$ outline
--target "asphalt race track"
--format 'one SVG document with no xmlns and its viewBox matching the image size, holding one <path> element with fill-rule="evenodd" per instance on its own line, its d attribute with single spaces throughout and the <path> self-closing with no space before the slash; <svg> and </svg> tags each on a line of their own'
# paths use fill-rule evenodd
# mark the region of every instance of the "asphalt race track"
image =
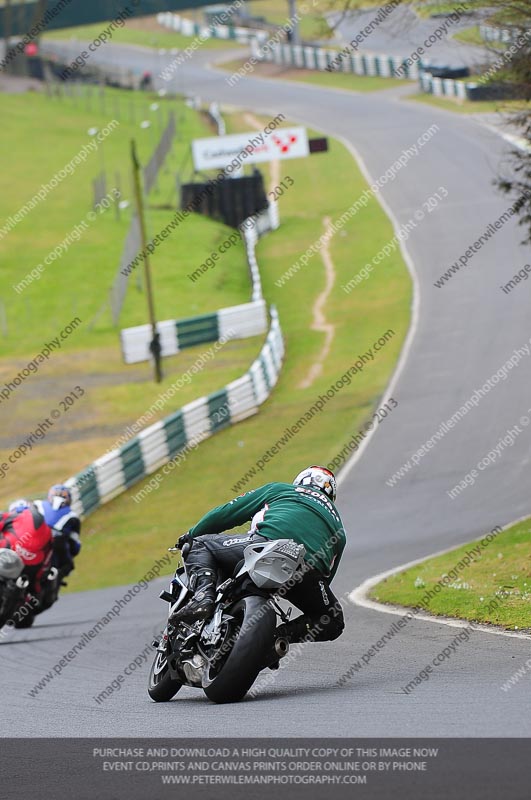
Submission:
<svg viewBox="0 0 531 800">
<path fill-rule="evenodd" d="M 455 66 L 472 65 L 486 58 L 482 48 L 464 43 L 452 38 L 454 34 L 477 23 L 477 19 L 464 15 L 456 21 L 442 18 L 421 18 L 414 13 L 409 6 L 397 5 L 379 25 L 373 28 L 368 37 L 358 45 L 359 52 L 369 52 L 385 54 L 408 58 L 417 50 L 418 46 L 428 41 L 430 36 L 439 30 L 438 40 L 428 44 L 421 55 L 424 62 L 431 60 L 433 64 Z M 357 10 L 341 21 L 337 32 L 341 45 L 346 46 L 362 30 L 378 17 L 379 8 Z M 340 21 L 340 15 L 332 13 L 330 17 L 332 22 Z"/>
<path fill-rule="evenodd" d="M 247 77 L 230 89 L 223 73 L 205 65 L 210 54 L 204 53 L 180 68 L 178 87 L 212 100 L 306 123 L 350 143 L 373 179 L 379 176 L 435 122 L 440 130 L 381 193 L 397 224 L 404 224 L 440 186 L 447 190 L 448 197 L 412 231 L 406 246 L 418 283 L 412 337 L 392 392 L 400 405 L 378 430 L 342 482 L 339 503 L 349 535 L 348 547 L 333 588 L 341 596 L 374 574 L 480 535 L 531 512 L 528 474 L 531 439 L 526 429 L 472 487 L 453 500 L 446 494 L 531 407 L 530 383 L 531 357 L 527 357 L 394 488 L 385 481 L 422 444 L 531 337 L 528 282 L 505 295 L 499 287 L 530 260 L 530 251 L 518 244 L 523 234 L 510 219 L 442 289 L 432 284 L 509 206 L 509 200 L 496 192 L 491 183 L 509 145 L 475 119 L 402 100 L 403 89 L 363 95 Z M 347 611 L 347 631 L 336 643 L 307 645 L 307 653 L 279 673 L 277 680 L 254 700 L 234 706 L 215 707 L 200 693 L 184 688 L 171 704 L 152 704 L 146 694 L 147 663 L 139 669 L 105 702 L 98 706 L 93 698 L 136 657 L 162 623 L 166 606 L 156 597 L 164 581 L 158 581 L 135 598 L 35 699 L 27 693 L 130 587 L 67 596 L 28 631 L 16 631 L 0 644 L 0 681 L 10 690 L 2 711 L 4 729 L 17 736 L 302 736 L 306 735 L 337 736 L 530 736 L 531 718 L 522 709 L 529 689 L 523 681 L 505 694 L 499 687 L 529 657 L 529 640 L 477 633 L 409 696 L 400 691 L 459 632 L 443 624 L 413 621 L 343 687 L 336 686 L 338 678 L 388 630 L 395 617 L 351 605 Z M 165 57 L 134 48 L 106 46 L 97 57 L 159 72 Z M 352 356 L 373 344 L 358 339 L 353 319 Z"/>
</svg>

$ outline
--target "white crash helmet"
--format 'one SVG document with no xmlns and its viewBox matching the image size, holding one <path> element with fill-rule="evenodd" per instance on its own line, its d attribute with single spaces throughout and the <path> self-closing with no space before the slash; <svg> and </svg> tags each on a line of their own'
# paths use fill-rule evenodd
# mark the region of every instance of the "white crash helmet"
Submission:
<svg viewBox="0 0 531 800">
<path fill-rule="evenodd" d="M 337 482 L 334 473 L 322 466 L 313 465 L 300 472 L 293 481 L 293 486 L 314 486 L 322 491 L 334 502 L 336 498 L 337 488 Z"/>
<path fill-rule="evenodd" d="M 23 498 L 21 498 L 14 501 L 9 505 L 8 510 L 9 513 L 20 513 L 30 507 L 29 501 Z"/>
</svg>

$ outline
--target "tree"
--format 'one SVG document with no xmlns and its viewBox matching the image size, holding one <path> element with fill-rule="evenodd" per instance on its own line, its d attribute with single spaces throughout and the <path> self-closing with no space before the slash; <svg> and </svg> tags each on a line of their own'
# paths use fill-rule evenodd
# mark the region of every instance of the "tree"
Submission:
<svg viewBox="0 0 531 800">
<path fill-rule="evenodd" d="M 12 28 L 12 15 L 11 0 L 5 0 L 4 21 L 4 32 L 5 54 L 6 57 L 8 53 L 10 45 L 10 36 Z"/>
<path fill-rule="evenodd" d="M 531 244 L 531 0 L 510 0 L 506 2 L 495 0 L 498 10 L 493 19 L 495 25 L 501 29 L 510 31 L 512 41 L 498 58 L 501 63 L 499 74 L 500 80 L 514 87 L 515 95 L 519 98 L 516 108 L 506 112 L 506 119 L 518 133 L 521 145 L 512 149 L 508 164 L 508 173 L 494 181 L 500 190 L 514 199 L 513 209 L 520 217 L 519 221 L 525 230 L 524 243 Z"/>
</svg>

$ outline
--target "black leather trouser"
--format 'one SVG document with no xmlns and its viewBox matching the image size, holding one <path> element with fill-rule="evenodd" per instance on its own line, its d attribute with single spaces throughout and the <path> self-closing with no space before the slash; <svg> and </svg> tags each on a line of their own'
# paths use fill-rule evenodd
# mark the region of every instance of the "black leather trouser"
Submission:
<svg viewBox="0 0 531 800">
<path fill-rule="evenodd" d="M 308 569 L 301 581 L 284 593 L 281 589 L 279 594 L 299 609 L 305 617 L 306 627 L 309 631 L 311 641 L 327 641 L 336 639 L 343 632 L 344 622 L 342 607 L 330 588 L 328 581 L 320 573 L 313 569 Z M 225 534 L 208 534 L 194 538 L 193 546 L 186 559 L 187 567 L 197 572 L 205 568 L 210 569 L 219 579 L 219 570 L 223 573 L 224 578 L 231 576 L 237 564 L 242 560 L 245 547 L 252 543 L 259 543 L 272 540 L 255 533 L 250 533 L 245 536 L 232 536 Z"/>
<path fill-rule="evenodd" d="M 222 572 L 224 577 L 230 577 L 233 573 L 236 566 L 243 558 L 245 547 L 252 543 L 262 543 L 268 541 L 265 537 L 250 533 L 244 536 L 232 536 L 225 534 L 208 534 L 194 538 L 192 547 L 186 559 L 187 568 L 197 571 L 207 568 L 219 577 L 218 572 Z"/>
</svg>

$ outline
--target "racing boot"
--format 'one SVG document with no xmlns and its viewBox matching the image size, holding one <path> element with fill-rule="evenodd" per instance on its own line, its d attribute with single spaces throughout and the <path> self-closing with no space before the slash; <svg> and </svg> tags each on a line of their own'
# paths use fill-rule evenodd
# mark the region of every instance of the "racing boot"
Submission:
<svg viewBox="0 0 531 800">
<path fill-rule="evenodd" d="M 213 613 L 215 605 L 216 589 L 216 573 L 210 568 L 204 568 L 194 569 L 196 580 L 194 596 L 185 606 L 178 610 L 171 616 L 169 621 L 173 624 L 181 622 L 191 623 L 200 620 L 208 619 Z"/>
</svg>

